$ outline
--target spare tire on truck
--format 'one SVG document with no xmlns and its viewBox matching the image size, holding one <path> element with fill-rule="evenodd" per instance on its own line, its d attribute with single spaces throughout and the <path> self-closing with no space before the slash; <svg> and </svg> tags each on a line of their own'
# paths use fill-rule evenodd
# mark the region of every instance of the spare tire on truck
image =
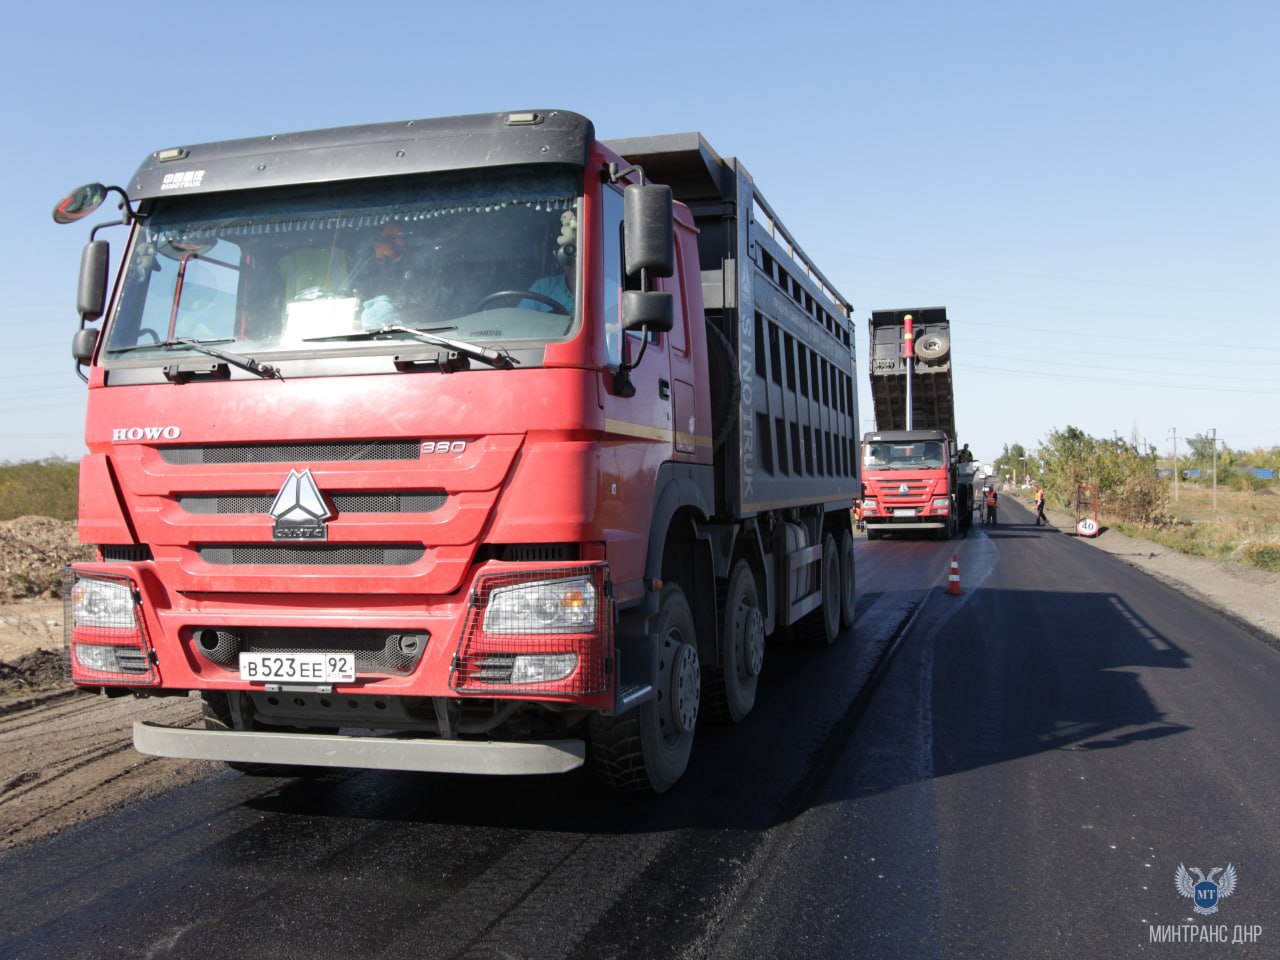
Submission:
<svg viewBox="0 0 1280 960">
<path fill-rule="evenodd" d="M 942 360 L 949 353 L 949 338 L 946 334 L 929 332 L 922 335 L 915 344 L 914 351 L 917 357 L 927 362 L 934 362 Z"/>
</svg>

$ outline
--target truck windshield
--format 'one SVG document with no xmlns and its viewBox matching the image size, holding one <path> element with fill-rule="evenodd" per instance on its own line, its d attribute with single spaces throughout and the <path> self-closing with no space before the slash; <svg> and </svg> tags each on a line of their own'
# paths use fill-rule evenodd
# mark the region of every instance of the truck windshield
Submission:
<svg viewBox="0 0 1280 960">
<path fill-rule="evenodd" d="M 943 443 L 935 441 L 921 441 L 908 444 L 881 442 L 868 444 L 865 460 L 865 467 L 872 470 L 901 469 L 927 469 L 941 467 L 945 465 Z"/>
<path fill-rule="evenodd" d="M 428 331 L 467 343 L 527 348 L 570 337 L 578 319 L 576 251 L 581 171 L 541 166 L 468 171 L 417 177 L 332 183 L 249 192 L 165 198 L 138 228 L 106 344 L 105 362 L 169 362 L 180 340 L 215 342 L 239 354 L 403 349 L 395 337 L 365 335 L 376 330 Z"/>
</svg>

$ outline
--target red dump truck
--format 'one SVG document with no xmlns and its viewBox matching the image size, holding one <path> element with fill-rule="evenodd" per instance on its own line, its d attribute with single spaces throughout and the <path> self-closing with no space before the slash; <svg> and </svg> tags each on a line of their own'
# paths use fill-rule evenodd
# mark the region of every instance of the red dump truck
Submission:
<svg viewBox="0 0 1280 960">
<path fill-rule="evenodd" d="M 863 436 L 864 522 L 868 540 L 890 533 L 927 533 L 942 540 L 969 530 L 973 513 L 973 475 L 976 467 L 956 443 L 950 329 L 945 306 L 907 310 L 873 311 L 869 322 L 871 390 L 877 430 Z"/>
<path fill-rule="evenodd" d="M 621 791 L 664 792 L 684 774 L 698 722 L 742 719 L 753 707 L 768 638 L 799 633 L 829 644 L 853 623 L 855 563 L 848 507 L 858 491 L 856 377 L 851 309 L 785 229 L 738 160 L 721 157 L 696 133 L 602 143 L 587 118 L 561 110 L 533 110 L 342 128 L 162 149 L 148 156 L 126 187 L 86 184 L 56 205 L 55 221 L 77 222 L 118 194 L 120 220 L 95 226 L 82 258 L 73 357 L 89 388 L 78 529 L 98 559 L 68 568 L 67 654 L 74 684 L 110 695 L 201 696 L 204 730 L 135 724 L 134 745 L 145 754 L 219 760 L 246 770 L 312 765 L 494 774 L 560 773 L 588 764 Z M 100 230 L 110 225 L 127 234 L 117 269 Z"/>
</svg>

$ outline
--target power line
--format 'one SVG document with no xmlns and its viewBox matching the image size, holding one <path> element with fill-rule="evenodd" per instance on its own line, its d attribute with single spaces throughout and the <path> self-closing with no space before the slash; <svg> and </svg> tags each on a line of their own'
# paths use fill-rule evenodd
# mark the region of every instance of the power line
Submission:
<svg viewBox="0 0 1280 960">
<path fill-rule="evenodd" d="M 1118 384 L 1113 377 L 1091 377 L 1083 375 L 993 367 L 971 364 L 967 364 L 965 369 L 1007 374 L 1022 377 L 1046 378 L 1105 384 L 1115 387 L 1134 387 L 1146 389 L 1170 389 L 1191 391 L 1233 393 L 1252 395 L 1280 395 L 1280 390 L 1260 390 L 1255 387 L 1221 387 L 1203 386 L 1181 382 L 1174 383 L 1164 382 L 1146 382 L 1130 381 Z"/>
</svg>

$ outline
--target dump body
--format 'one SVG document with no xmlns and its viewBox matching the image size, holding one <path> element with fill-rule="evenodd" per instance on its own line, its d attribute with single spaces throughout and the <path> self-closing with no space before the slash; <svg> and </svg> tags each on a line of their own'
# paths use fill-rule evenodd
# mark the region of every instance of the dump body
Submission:
<svg viewBox="0 0 1280 960">
<path fill-rule="evenodd" d="M 877 430 L 940 430 L 953 440 L 956 436 L 952 374 L 950 327 L 944 306 L 909 310 L 873 311 L 869 321 L 870 348 L 869 367 L 874 416 Z M 908 360 L 905 355 L 905 319 L 912 316 L 914 337 L 911 394 L 911 421 L 907 416 L 907 384 Z"/>
<path fill-rule="evenodd" d="M 87 448 L 81 469 L 80 539 L 97 547 L 99 560 L 72 568 L 67 641 L 74 683 L 111 694 L 202 695 L 206 730 L 136 727 L 135 742 L 144 752 L 252 764 L 347 765 L 496 774 L 558 772 L 591 762 L 614 787 L 663 791 L 682 775 L 700 712 L 741 719 L 752 707 L 766 636 L 817 620 L 829 639 L 852 622 L 853 555 L 847 507 L 857 485 L 852 312 L 776 220 L 741 164 L 718 157 L 696 133 L 603 145 L 583 116 L 542 110 L 368 126 L 174 148 L 151 155 L 128 184 L 134 214 L 118 277 L 105 312 L 88 368 Z"/>
<path fill-rule="evenodd" d="M 931 308 L 873 311 L 869 324 L 870 350 L 869 368 L 877 430 L 863 437 L 865 497 L 862 511 L 870 539 L 888 532 L 927 532 L 944 538 L 966 530 L 972 521 L 972 463 L 961 463 L 956 439 L 950 329 L 944 306 Z M 910 316 L 913 338 L 908 351 L 907 321 Z"/>
<path fill-rule="evenodd" d="M 676 198 L 690 210 L 698 230 L 702 298 L 708 325 L 715 329 L 709 344 L 711 386 L 717 456 L 716 513 L 720 517 L 741 518 L 794 505 L 848 501 L 855 490 L 857 429 L 852 309 L 788 233 L 739 159 L 719 157 L 699 134 L 684 134 L 611 141 L 607 145 L 643 168 L 649 179 L 672 186 Z M 726 343 L 732 350 L 732 370 L 722 367 L 716 354 Z M 726 409 L 733 398 L 737 412 Z"/>
</svg>

